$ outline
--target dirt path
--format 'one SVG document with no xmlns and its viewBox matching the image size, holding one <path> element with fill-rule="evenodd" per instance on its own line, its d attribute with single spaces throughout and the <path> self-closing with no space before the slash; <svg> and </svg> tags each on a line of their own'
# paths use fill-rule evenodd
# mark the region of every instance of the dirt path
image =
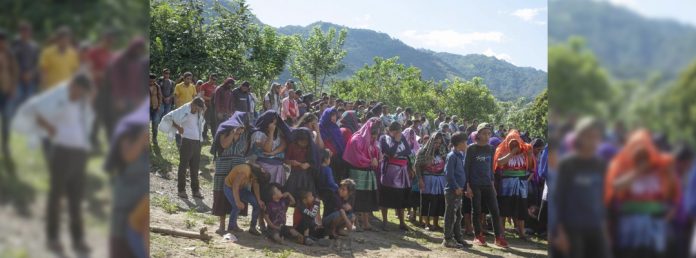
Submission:
<svg viewBox="0 0 696 258">
<path fill-rule="evenodd" d="M 313 246 L 309 247 L 287 242 L 283 245 L 275 244 L 264 238 L 251 235 L 245 232 L 235 234 L 240 240 L 235 243 L 225 242 L 222 237 L 213 233 L 213 239 L 207 243 L 202 241 L 168 236 L 151 233 L 151 256 L 156 258 L 165 257 L 303 257 L 307 256 L 336 257 L 546 257 L 546 245 L 544 241 L 536 240 L 525 242 L 508 237 L 511 248 L 506 250 L 495 247 L 475 247 L 465 250 L 448 249 L 441 246 L 442 232 L 429 232 L 413 226 L 414 231 L 403 233 L 397 230 L 396 218 L 393 212 L 390 212 L 390 232 L 353 232 L 350 237 L 333 242 L 330 247 Z M 178 163 L 174 157 L 175 148 L 165 143 L 166 139 L 160 139 L 161 153 L 164 159 L 172 158 L 165 163 L 155 163 L 150 178 L 151 215 L 150 224 L 194 231 L 203 226 L 208 226 L 208 232 L 213 232 L 217 229 L 218 219 L 210 214 L 212 203 L 212 163 L 207 153 L 209 147 L 204 146 L 202 153 L 208 163 L 200 165 L 203 172 L 200 178 L 202 192 L 205 198 L 201 201 L 190 196 L 187 201 L 176 196 L 176 167 Z M 249 226 L 249 217 L 240 217 L 239 222 L 240 227 L 246 230 Z M 288 221 L 291 221 L 292 207 L 288 212 Z M 170 171 L 165 179 L 162 175 L 162 171 Z"/>
</svg>

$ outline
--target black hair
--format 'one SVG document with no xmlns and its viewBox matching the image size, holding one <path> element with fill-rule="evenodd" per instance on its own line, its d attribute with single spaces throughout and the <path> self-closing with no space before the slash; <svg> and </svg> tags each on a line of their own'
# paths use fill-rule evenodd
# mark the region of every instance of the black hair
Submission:
<svg viewBox="0 0 696 258">
<path fill-rule="evenodd" d="M 329 150 L 327 149 L 323 149 L 319 151 L 320 159 L 322 162 L 322 163 L 326 160 L 331 158 L 331 154 Z"/>
<path fill-rule="evenodd" d="M 467 140 L 467 135 L 461 132 L 457 132 L 453 134 L 451 138 L 451 142 L 452 146 L 456 146 L 462 142 L 466 142 Z"/>
<path fill-rule="evenodd" d="M 309 195 L 313 196 L 313 192 L 309 191 L 301 191 L 299 197 L 302 199 L 299 201 L 306 199 Z"/>
<path fill-rule="evenodd" d="M 156 79 L 157 77 L 154 73 L 150 73 L 149 75 L 149 79 Z"/>
<path fill-rule="evenodd" d="M 193 74 L 190 72 L 186 72 L 183 74 L 183 78 L 189 77 L 193 77 Z"/>
<path fill-rule="evenodd" d="M 205 104 L 202 98 L 198 97 L 197 97 L 193 99 L 191 103 L 194 105 L 195 105 L 202 108 L 205 107 Z"/>
<path fill-rule="evenodd" d="M 356 185 L 354 180 L 350 179 L 345 179 L 340 182 L 339 187 L 346 187 L 350 195 L 351 194 L 355 192 Z"/>
<path fill-rule="evenodd" d="M 407 120 L 405 124 L 407 128 L 408 127 L 409 127 L 413 125 L 414 123 L 414 121 L 412 120 Z"/>
<path fill-rule="evenodd" d="M 532 140 L 531 145 L 534 147 L 532 148 L 537 148 L 544 147 L 545 145 L 545 144 L 544 140 L 543 140 L 539 138 L 534 138 L 536 139 Z"/>
<path fill-rule="evenodd" d="M 694 152 L 689 146 L 685 144 L 682 144 L 678 146 L 674 152 L 675 159 L 678 161 L 687 161 L 694 158 Z"/>
<path fill-rule="evenodd" d="M 250 87 L 250 83 L 247 81 L 242 81 L 244 82 L 240 85 L 246 87 Z"/>
<path fill-rule="evenodd" d="M 217 74 L 216 73 L 212 73 L 209 75 L 209 79 L 212 77 L 217 77 Z"/>
<path fill-rule="evenodd" d="M 401 131 L 402 128 L 400 123 L 399 123 L 395 121 L 396 122 L 392 122 L 389 126 L 388 130 L 391 131 Z"/>
<path fill-rule="evenodd" d="M 410 107 L 406 107 L 408 108 L 405 108 L 405 112 L 410 113 L 412 113 L 412 109 Z"/>
<path fill-rule="evenodd" d="M 272 201 L 273 193 L 274 193 L 274 189 L 277 189 L 282 192 L 282 187 L 280 184 L 273 182 L 275 183 L 270 183 L 265 187 L 261 197 L 264 202 L 268 202 Z"/>
<path fill-rule="evenodd" d="M 74 76 L 71 82 L 74 86 L 75 85 L 84 90 L 91 90 L 92 86 L 92 83 L 90 79 L 87 75 L 87 74 L 80 72 Z"/>
</svg>

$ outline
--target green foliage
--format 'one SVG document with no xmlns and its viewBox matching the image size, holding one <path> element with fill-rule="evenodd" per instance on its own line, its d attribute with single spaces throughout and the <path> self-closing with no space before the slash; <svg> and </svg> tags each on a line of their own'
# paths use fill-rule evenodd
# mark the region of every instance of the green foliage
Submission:
<svg viewBox="0 0 696 258">
<path fill-rule="evenodd" d="M 595 57 L 590 51 L 586 49 L 584 42 L 581 38 L 572 38 L 565 44 L 554 45 L 549 48 L 549 70 L 549 80 L 550 98 L 553 99 L 551 108 L 556 112 L 562 114 L 575 113 L 594 114 L 601 113 L 606 114 L 607 103 L 612 95 L 607 73 L 601 68 Z"/>
<path fill-rule="evenodd" d="M 338 73 L 345 68 L 342 59 L 348 54 L 343 48 L 348 30 L 344 29 L 337 33 L 335 28 L 329 28 L 327 32 L 323 33 L 320 27 L 316 26 L 312 30 L 311 34 L 306 38 L 295 36 L 296 45 L 290 68 L 292 75 L 300 80 L 304 85 L 305 89 L 317 95 L 323 91 L 324 84 L 327 78 Z"/>
<path fill-rule="evenodd" d="M 210 5 L 199 0 L 157 1 L 151 5 L 150 45 L 151 49 L 150 67 L 151 71 L 158 74 L 164 67 L 169 68 L 175 76 L 190 70 L 197 79 L 205 80 L 208 74 L 218 73 L 221 81 L 228 76 L 250 81 L 257 96 L 266 91 L 268 86 L 283 70 L 293 46 L 293 40 L 288 36 L 280 35 L 270 27 L 257 25 L 255 18 L 244 1 L 231 2 L 224 5 L 217 1 Z"/>
<path fill-rule="evenodd" d="M 391 107 L 412 107 L 416 111 L 425 113 L 432 119 L 440 110 L 449 115 L 457 115 L 469 121 L 476 119 L 497 124 L 502 123 L 513 125 L 517 128 L 529 131 L 535 136 L 545 138 L 547 128 L 548 96 L 545 90 L 532 104 L 523 98 L 513 102 L 499 102 L 484 83 L 484 79 L 476 77 L 469 81 L 459 79 L 436 82 L 422 80 L 420 68 L 400 64 L 397 57 L 386 59 L 375 57 L 374 62 L 371 66 L 366 65 L 348 79 L 334 82 L 331 87 L 331 93 L 343 99 L 355 100 L 359 99 L 380 101 Z"/>
<path fill-rule="evenodd" d="M 38 0 L 36 1 L 3 1 L 0 5 L 0 28 L 14 32 L 19 22 L 23 20 L 32 23 L 34 34 L 39 43 L 51 37 L 56 28 L 63 25 L 69 26 L 78 40 L 88 40 L 92 42 L 96 41 L 105 28 L 110 28 L 118 30 L 125 36 L 147 33 L 144 29 L 149 21 L 147 15 L 148 1 L 129 1 L 106 0 L 80 1 L 60 1 Z"/>
</svg>

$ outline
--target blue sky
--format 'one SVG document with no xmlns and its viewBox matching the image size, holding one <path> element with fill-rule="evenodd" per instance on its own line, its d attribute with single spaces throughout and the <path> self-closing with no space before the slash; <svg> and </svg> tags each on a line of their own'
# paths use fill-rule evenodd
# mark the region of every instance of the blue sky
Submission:
<svg viewBox="0 0 696 258">
<path fill-rule="evenodd" d="M 413 47 L 429 49 L 434 51 L 461 54 L 479 53 L 503 59 L 518 66 L 532 67 L 547 71 L 547 0 L 497 0 L 493 1 L 453 0 L 426 1 L 418 0 L 386 0 L 380 1 L 356 0 L 350 1 L 328 0 L 246 0 L 253 12 L 263 23 L 276 27 L 291 25 L 299 25 L 304 26 L 320 20 L 355 28 L 363 28 L 383 32 Z"/>
<path fill-rule="evenodd" d="M 663 19 L 670 19 L 696 27 L 696 1 L 692 0 L 605 0 L 617 5 L 625 7 L 645 17 Z"/>
</svg>

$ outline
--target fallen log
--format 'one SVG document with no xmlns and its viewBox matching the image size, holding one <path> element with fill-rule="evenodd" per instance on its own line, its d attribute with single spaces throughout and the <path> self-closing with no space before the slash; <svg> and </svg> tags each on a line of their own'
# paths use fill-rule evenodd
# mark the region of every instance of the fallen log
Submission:
<svg viewBox="0 0 696 258">
<path fill-rule="evenodd" d="M 157 226 L 150 226 L 150 231 L 154 233 L 176 236 L 189 238 L 198 239 L 205 241 L 209 241 L 213 237 L 207 234 L 207 227 L 203 227 L 199 229 L 199 232 L 186 231 L 170 228 L 165 228 Z"/>
</svg>

